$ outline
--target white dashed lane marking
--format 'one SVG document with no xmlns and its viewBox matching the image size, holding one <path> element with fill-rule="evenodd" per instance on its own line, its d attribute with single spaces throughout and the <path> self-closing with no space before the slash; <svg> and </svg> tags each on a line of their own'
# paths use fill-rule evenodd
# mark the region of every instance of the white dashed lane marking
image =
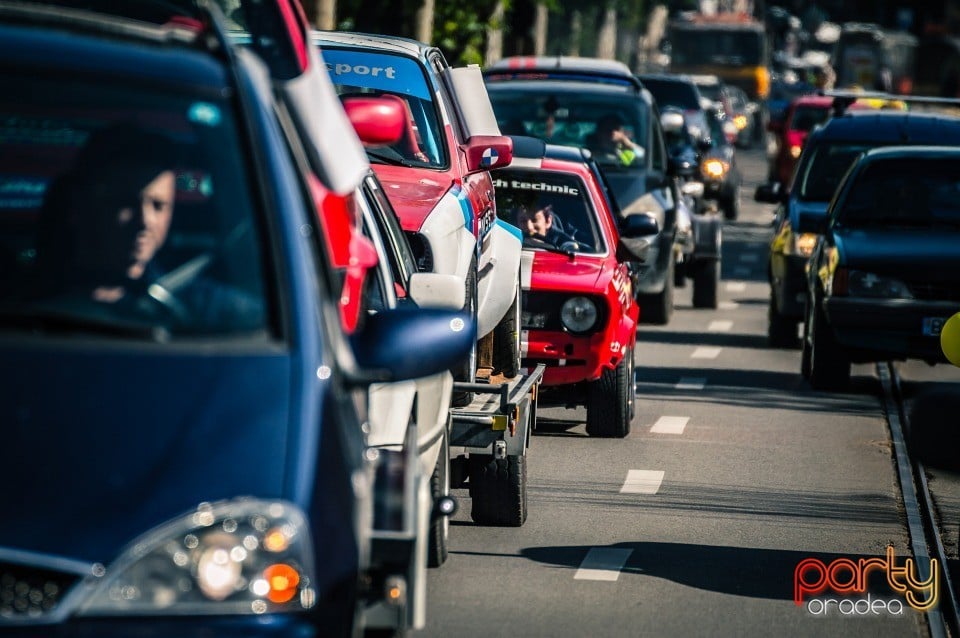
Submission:
<svg viewBox="0 0 960 638">
<path fill-rule="evenodd" d="M 747 267 L 742 266 L 734 267 L 734 274 L 738 276 L 745 276 L 751 274 L 751 269 Z"/>
<path fill-rule="evenodd" d="M 651 428 L 651 433 L 672 434 L 682 434 L 690 417 L 672 416 L 661 416 Z"/>
<path fill-rule="evenodd" d="M 710 359 L 714 359 L 718 357 L 722 349 L 718 347 L 697 347 L 691 355 L 691 358 Z"/>
<path fill-rule="evenodd" d="M 708 332 L 723 332 L 728 331 L 733 327 L 733 322 L 729 320 L 714 320 L 709 323 L 708 328 Z"/>
<path fill-rule="evenodd" d="M 664 471 L 646 470 L 629 470 L 625 481 L 619 492 L 623 494 L 643 494 L 652 495 L 658 492 L 664 476 Z"/>
<path fill-rule="evenodd" d="M 706 384 L 706 378 L 681 377 L 674 389 L 681 390 L 702 390 Z"/>
<path fill-rule="evenodd" d="M 759 261 L 759 255 L 752 253 L 744 253 L 739 256 L 739 260 L 745 263 L 755 263 Z"/>
<path fill-rule="evenodd" d="M 732 281 L 727 283 L 725 287 L 727 291 L 732 292 L 742 292 L 746 290 L 746 282 L 738 282 Z"/>
<path fill-rule="evenodd" d="M 589 580 L 613 582 L 618 580 L 620 572 L 633 550 L 629 549 L 609 548 L 591 548 L 583 560 L 574 576 L 574 579 L 583 580 Z"/>
<path fill-rule="evenodd" d="M 722 301 L 718 303 L 718 308 L 724 310 L 731 310 L 736 309 L 740 306 L 737 302 L 729 301 Z"/>
</svg>

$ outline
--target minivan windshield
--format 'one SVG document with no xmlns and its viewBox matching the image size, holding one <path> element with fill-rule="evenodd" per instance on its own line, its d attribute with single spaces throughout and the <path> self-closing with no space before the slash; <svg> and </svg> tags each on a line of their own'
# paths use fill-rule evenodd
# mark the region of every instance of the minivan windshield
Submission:
<svg viewBox="0 0 960 638">
<path fill-rule="evenodd" d="M 500 129 L 505 135 L 526 135 L 536 137 L 553 144 L 576 146 L 594 151 L 596 162 L 602 166 L 617 166 L 631 168 L 643 168 L 642 154 L 647 151 L 648 110 L 637 97 L 626 93 L 595 93 L 585 92 L 517 89 L 491 85 L 489 94 Z M 619 127 L 637 147 L 629 160 L 612 153 L 605 152 L 613 127 Z"/>
<path fill-rule="evenodd" d="M 12 75 L 3 76 L 6 97 L 0 109 L 0 328 L 136 337 L 266 336 L 268 313 L 260 225 L 230 101 L 208 95 L 201 98 L 88 78 Z"/>
<path fill-rule="evenodd" d="M 855 159 L 864 151 L 870 149 L 871 145 L 859 143 L 828 143 L 824 142 L 811 149 L 810 155 L 797 170 L 795 188 L 799 188 L 798 196 L 801 201 L 827 202 L 831 200 L 835 191 L 841 180 Z"/>
</svg>

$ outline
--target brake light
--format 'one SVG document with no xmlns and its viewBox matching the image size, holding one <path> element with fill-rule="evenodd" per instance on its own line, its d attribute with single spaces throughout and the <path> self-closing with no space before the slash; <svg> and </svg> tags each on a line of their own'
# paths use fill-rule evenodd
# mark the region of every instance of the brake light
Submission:
<svg viewBox="0 0 960 638">
<path fill-rule="evenodd" d="M 847 296 L 849 289 L 849 272 L 847 268 L 837 267 L 833 275 L 832 284 L 832 294 L 842 296 Z"/>
<path fill-rule="evenodd" d="M 764 67 L 757 67 L 755 70 L 755 76 L 757 96 L 762 99 L 768 97 L 770 86 L 770 76 L 768 70 Z"/>
</svg>

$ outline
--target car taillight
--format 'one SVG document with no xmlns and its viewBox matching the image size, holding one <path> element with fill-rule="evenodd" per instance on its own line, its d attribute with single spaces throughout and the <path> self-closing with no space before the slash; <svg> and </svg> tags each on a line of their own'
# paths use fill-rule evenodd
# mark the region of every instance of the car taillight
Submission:
<svg viewBox="0 0 960 638">
<path fill-rule="evenodd" d="M 837 267 L 833 275 L 832 284 L 832 295 L 847 296 L 849 289 L 849 272 L 847 268 Z"/>
</svg>

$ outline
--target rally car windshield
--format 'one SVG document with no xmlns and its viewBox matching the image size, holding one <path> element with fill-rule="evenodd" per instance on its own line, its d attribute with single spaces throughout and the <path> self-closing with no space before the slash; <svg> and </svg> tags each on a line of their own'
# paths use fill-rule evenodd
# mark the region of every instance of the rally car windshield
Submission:
<svg viewBox="0 0 960 638">
<path fill-rule="evenodd" d="M 542 171 L 528 171 L 500 170 L 493 173 L 498 217 L 520 229 L 524 236 L 524 247 L 541 250 L 591 254 L 601 254 L 607 251 L 597 226 L 596 213 L 585 186 L 579 177 L 574 175 Z"/>
<path fill-rule="evenodd" d="M 266 338 L 268 307 L 257 216 L 230 103 L 77 78 L 8 76 L 2 80 L 9 91 L 0 111 L 0 329 L 151 338 L 205 337 Z"/>
<path fill-rule="evenodd" d="M 960 228 L 960 160 L 904 158 L 876 162 L 867 167 L 850 186 L 849 194 L 837 214 L 836 223 L 849 228 L 876 226 L 894 228 Z"/>
<path fill-rule="evenodd" d="M 373 96 L 387 94 L 401 97 L 406 104 L 407 122 L 401 140 L 395 144 L 368 150 L 371 162 L 420 167 L 443 168 L 447 165 L 447 155 L 438 108 L 434 101 L 434 94 L 419 62 L 409 57 L 380 52 L 374 52 L 324 47 L 323 56 L 332 80 L 341 99 L 353 96 Z"/>
</svg>

